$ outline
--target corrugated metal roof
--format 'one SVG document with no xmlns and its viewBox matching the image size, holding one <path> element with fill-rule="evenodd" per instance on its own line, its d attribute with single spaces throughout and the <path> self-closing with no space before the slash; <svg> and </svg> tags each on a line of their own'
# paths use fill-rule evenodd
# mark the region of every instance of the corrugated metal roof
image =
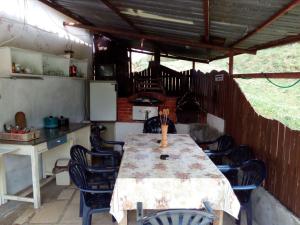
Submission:
<svg viewBox="0 0 300 225">
<path fill-rule="evenodd" d="M 252 36 L 243 42 L 236 46 L 239 47 L 243 48 L 247 48 L 254 47 L 252 46 L 263 44 L 272 41 L 284 38 L 291 35 L 296 35 L 300 33 L 300 5 L 298 6 L 297 6 L 292 10 L 283 16 L 279 18 L 267 27 Z"/>
<path fill-rule="evenodd" d="M 199 41 L 203 40 L 205 27 L 204 23 L 205 19 L 204 16 L 203 1 L 199 0 L 162 0 L 158 1 L 146 0 L 110 0 L 109 2 L 125 17 L 133 23 L 138 30 L 145 34 L 154 34 L 162 37 L 184 39 L 191 41 Z M 238 40 L 256 28 L 273 15 L 292 1 L 290 0 L 210 0 L 210 36 L 225 39 L 224 46 L 230 46 Z M 67 9 L 75 14 L 79 15 L 99 27 L 103 26 L 133 32 L 139 32 L 124 20 L 115 12 L 104 4 L 101 0 L 52 0 L 56 3 Z M 288 36 L 300 34 L 300 6 L 297 6 L 265 28 L 238 44 L 236 47 L 245 49 L 271 41 L 281 39 Z M 162 50 L 174 55 L 188 56 L 201 59 L 211 59 L 215 57 L 224 55 L 224 52 L 204 49 L 192 49 L 185 46 L 180 46 L 161 44 Z M 132 45 L 136 47 L 138 40 L 132 40 Z"/>
</svg>

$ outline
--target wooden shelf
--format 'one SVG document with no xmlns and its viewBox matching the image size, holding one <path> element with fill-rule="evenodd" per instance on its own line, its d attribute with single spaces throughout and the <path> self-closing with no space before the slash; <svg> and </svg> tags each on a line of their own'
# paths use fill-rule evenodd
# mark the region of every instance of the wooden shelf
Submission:
<svg viewBox="0 0 300 225">
<path fill-rule="evenodd" d="M 52 78 L 65 79 L 82 80 L 87 80 L 87 78 L 83 77 L 76 77 L 62 76 L 48 75 L 32 74 L 16 73 L 12 73 L 7 77 L 15 78 L 13 77 L 18 78 L 26 78 L 24 79 L 29 78 L 27 79 L 34 78 L 32 79 L 37 78 L 41 78 L 39 79 L 48 78 Z"/>
</svg>

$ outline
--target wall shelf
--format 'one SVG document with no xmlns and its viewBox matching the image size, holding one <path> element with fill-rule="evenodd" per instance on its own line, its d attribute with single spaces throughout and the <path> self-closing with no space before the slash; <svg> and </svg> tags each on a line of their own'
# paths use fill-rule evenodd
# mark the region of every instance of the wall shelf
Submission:
<svg viewBox="0 0 300 225">
<path fill-rule="evenodd" d="M 25 78 L 31 79 L 49 77 L 73 79 L 83 80 L 88 78 L 88 59 L 70 59 L 63 56 L 29 50 L 12 47 L 0 47 L 0 77 Z M 27 68 L 32 72 L 30 73 L 13 73 L 12 68 L 13 63 L 16 65 L 20 65 L 20 67 Z M 74 64 L 77 68 L 77 77 L 69 77 L 69 67 Z"/>
</svg>

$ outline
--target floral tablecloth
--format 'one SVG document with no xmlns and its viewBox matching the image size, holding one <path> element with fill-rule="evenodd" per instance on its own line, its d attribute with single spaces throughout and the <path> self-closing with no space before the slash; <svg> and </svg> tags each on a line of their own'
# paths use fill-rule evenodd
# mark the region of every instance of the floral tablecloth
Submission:
<svg viewBox="0 0 300 225">
<path fill-rule="evenodd" d="M 203 201 L 209 201 L 213 209 L 225 211 L 235 217 L 238 216 L 240 205 L 228 181 L 201 149 L 192 139 L 189 135 L 173 134 L 168 134 L 168 147 L 160 149 L 158 141 L 162 138 L 160 134 L 138 134 L 127 138 L 124 150 L 125 150 L 113 193 L 110 212 L 116 219 L 119 222 L 124 218 L 124 211 L 136 209 L 136 202 L 143 202 L 143 209 L 195 208 L 203 208 Z M 170 157 L 166 160 L 160 160 L 160 154 L 166 154 Z"/>
</svg>

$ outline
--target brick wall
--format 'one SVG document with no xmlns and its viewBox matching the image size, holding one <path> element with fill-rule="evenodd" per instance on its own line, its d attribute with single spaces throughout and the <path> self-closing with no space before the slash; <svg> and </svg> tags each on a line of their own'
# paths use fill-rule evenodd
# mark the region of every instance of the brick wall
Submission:
<svg viewBox="0 0 300 225">
<path fill-rule="evenodd" d="M 132 122 L 132 108 L 133 104 L 128 101 L 128 98 L 118 98 L 117 101 L 117 121 L 122 122 Z M 176 122 L 176 97 L 167 97 L 166 101 L 162 104 L 158 106 L 160 111 L 161 110 L 164 108 L 168 108 L 170 110 L 170 114 L 169 117 L 172 121 Z"/>
</svg>

